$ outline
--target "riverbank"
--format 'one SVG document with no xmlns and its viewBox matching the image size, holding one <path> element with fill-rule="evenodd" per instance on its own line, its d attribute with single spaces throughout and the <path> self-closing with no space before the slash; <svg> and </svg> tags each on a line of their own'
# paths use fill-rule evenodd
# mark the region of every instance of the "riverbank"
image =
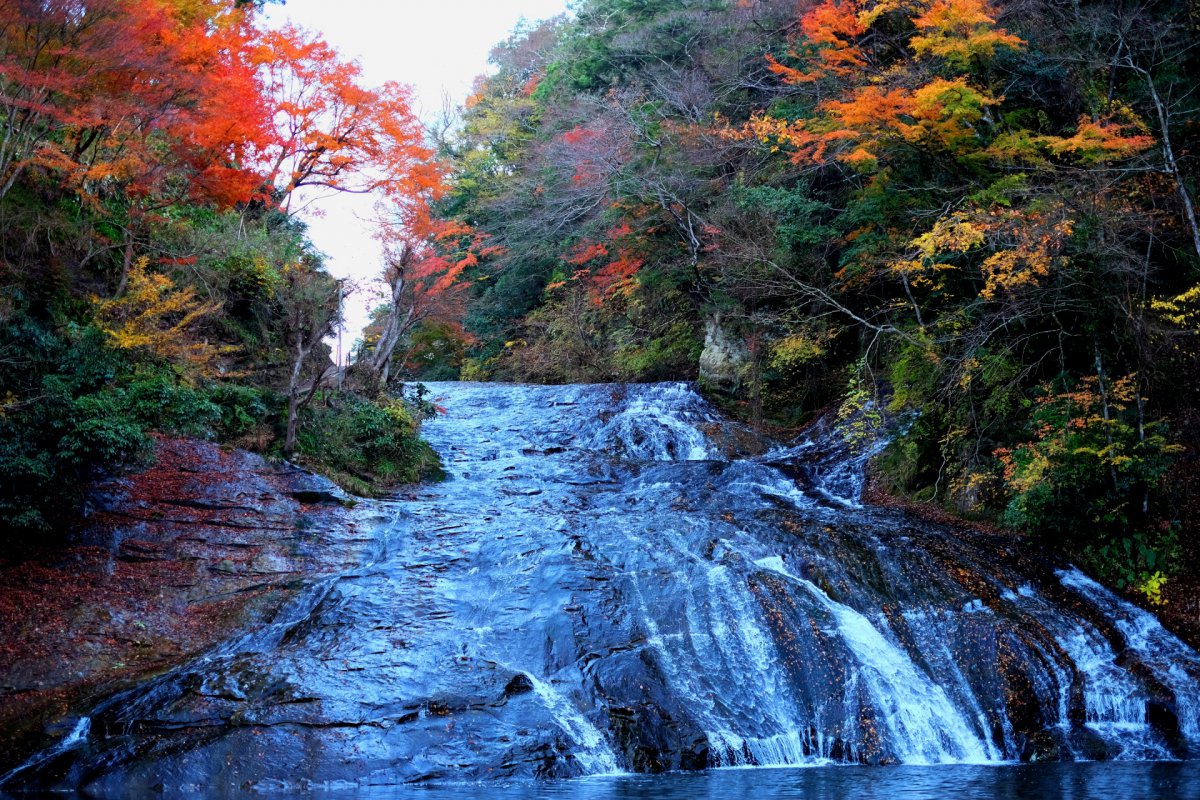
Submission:
<svg viewBox="0 0 1200 800">
<path fill-rule="evenodd" d="M 68 545 L 48 541 L 8 550 L 0 561 L 0 773 L 60 734 L 54 722 L 70 725 L 73 713 L 95 699 L 171 669 L 227 637 L 230 631 L 268 618 L 291 597 L 303 578 L 340 569 L 352 562 L 372 525 L 369 513 L 356 509 L 331 482 L 285 463 L 272 463 L 257 455 L 195 440 L 157 437 L 155 465 L 142 472 L 97 483 L 90 492 L 90 505 Z"/>
<path fill-rule="evenodd" d="M 1107 585 L 1109 589 L 1121 595 L 1123 599 L 1135 604 L 1155 615 L 1163 626 L 1194 648 L 1200 648 L 1200 576 L 1186 571 L 1172 577 L 1162 589 L 1163 604 L 1151 605 L 1143 594 L 1135 591 L 1123 591 L 1118 587 Z M 958 530 L 965 529 L 1002 537 L 1012 537 L 1014 548 L 1025 548 L 1029 546 L 1028 540 L 1018 532 L 981 520 L 971 520 L 954 513 L 937 503 L 919 501 L 888 491 L 876 470 L 868 469 L 862 500 L 867 504 L 901 510 L 917 518 Z M 1199 563 L 1200 553 L 1187 553 L 1183 559 L 1184 563 Z M 1062 551 L 1057 556 L 1068 561 L 1073 560 L 1070 552 Z"/>
</svg>

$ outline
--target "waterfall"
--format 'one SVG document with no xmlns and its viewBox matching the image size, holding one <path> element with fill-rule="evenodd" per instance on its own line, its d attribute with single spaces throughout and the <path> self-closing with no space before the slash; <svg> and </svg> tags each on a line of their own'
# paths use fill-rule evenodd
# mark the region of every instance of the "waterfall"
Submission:
<svg viewBox="0 0 1200 800">
<path fill-rule="evenodd" d="M 837 635 L 842 639 L 858 667 L 857 675 L 866 685 L 875 705 L 879 709 L 890 739 L 894 742 L 897 755 L 904 763 L 941 763 L 951 761 L 982 763 L 998 760 L 998 752 L 979 738 L 957 708 L 952 705 L 942 687 L 933 683 L 898 646 L 889 641 L 867 617 L 851 608 L 835 601 L 810 581 L 791 575 L 777 556 L 756 561 L 759 566 L 785 576 L 808 591 L 829 614 L 835 624 Z"/>
<path fill-rule="evenodd" d="M 36 754 L 7 772 L 0 775 L 0 787 L 7 785 L 27 771 L 32 771 L 38 768 L 51 763 L 57 758 L 66 754 L 72 749 L 85 743 L 91 730 L 91 719 L 85 716 L 78 719 L 67 734 L 61 739 L 42 752 Z"/>
<path fill-rule="evenodd" d="M 538 697 L 542 700 L 558 725 L 574 744 L 574 755 L 580 762 L 587 774 L 611 774 L 620 772 L 617 758 L 607 743 L 604 734 L 598 729 L 565 697 L 548 682 L 537 678 L 528 672 L 524 672 Z"/>
<path fill-rule="evenodd" d="M 1200 655 L 1141 611 L 1069 565 L 1018 560 L 1004 537 L 951 529 L 861 502 L 864 465 L 882 439 L 850 451 L 831 425 L 795 442 L 773 442 L 723 418 L 686 383 L 634 386 L 430 385 L 431 394 L 447 411 L 424 430 L 443 458 L 449 479 L 379 503 L 383 524 L 360 566 L 308 584 L 272 622 L 246 631 L 170 673 L 98 702 L 61 742 L 0 781 L 30 789 L 88 788 L 102 794 L 200 782 L 214 764 L 237 786 L 295 789 L 297 775 L 329 785 L 577 776 L 678 769 L 832 764 L 987 764 L 1021 760 L 1172 759 L 1200 750 Z"/>
<path fill-rule="evenodd" d="M 1125 643 L 1139 663 L 1147 667 L 1158 680 L 1170 690 L 1176 702 L 1178 722 L 1182 733 L 1189 741 L 1200 742 L 1200 669 L 1195 652 L 1174 635 L 1165 630 L 1153 615 L 1121 599 L 1074 567 L 1056 572 L 1064 585 L 1074 590 L 1098 607 L 1101 612 L 1113 622 L 1125 639 Z M 1113 692 L 1122 709 L 1120 722 L 1131 716 L 1138 716 L 1136 722 L 1145 723 L 1144 707 L 1132 715 L 1127 708 L 1129 694 L 1124 701 L 1118 692 Z"/>
</svg>

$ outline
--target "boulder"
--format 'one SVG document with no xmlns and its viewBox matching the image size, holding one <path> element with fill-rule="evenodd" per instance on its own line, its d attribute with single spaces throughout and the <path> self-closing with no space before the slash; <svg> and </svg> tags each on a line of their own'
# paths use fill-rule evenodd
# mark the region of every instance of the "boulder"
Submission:
<svg viewBox="0 0 1200 800">
<path fill-rule="evenodd" d="M 705 344 L 699 360 L 699 373 L 701 381 L 712 388 L 729 391 L 737 388 L 743 380 L 748 369 L 750 359 L 749 352 L 742 341 L 729 333 L 722 324 L 720 314 L 713 314 L 706 322 Z"/>
</svg>

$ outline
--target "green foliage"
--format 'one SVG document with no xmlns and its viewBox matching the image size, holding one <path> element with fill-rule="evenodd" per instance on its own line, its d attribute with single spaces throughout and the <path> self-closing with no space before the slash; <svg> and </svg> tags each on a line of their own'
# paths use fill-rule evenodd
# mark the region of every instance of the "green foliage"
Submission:
<svg viewBox="0 0 1200 800">
<path fill-rule="evenodd" d="M 923 409 L 934 397 L 940 375 L 940 364 L 936 353 L 926 344 L 914 341 L 906 341 L 899 346 L 897 355 L 892 359 L 889 377 L 891 396 L 888 407 L 890 411 L 896 412 L 906 409 Z"/>
<path fill-rule="evenodd" d="M 127 354 L 112 348 L 105 333 L 92 326 L 65 325 L 58 333 L 23 318 L 0 327 L 0 358 L 20 368 L 4 371 L 0 379 L 0 398 L 5 398 L 0 415 L 0 524 L 12 529 L 46 529 L 72 509 L 81 483 L 99 475 L 146 463 L 153 455 L 150 431 L 205 437 L 234 437 L 260 419 L 264 407 L 254 390 L 204 383 L 185 382 L 169 365 L 134 364 Z"/>
<path fill-rule="evenodd" d="M 438 457 L 418 435 L 420 420 L 433 412 L 428 404 L 393 398 L 371 401 L 348 392 L 330 394 L 305 410 L 303 427 L 297 439 L 297 456 L 302 462 L 311 464 L 353 492 L 370 496 L 379 494 L 397 485 L 440 474 Z"/>
<path fill-rule="evenodd" d="M 865 450 L 872 446 L 881 432 L 883 424 L 883 416 L 879 409 L 873 384 L 866 374 L 866 360 L 860 362 L 852 372 L 841 404 L 837 410 L 835 417 L 844 440 L 852 452 Z"/>
<path fill-rule="evenodd" d="M 1093 375 L 1062 388 L 1044 387 L 1036 398 L 1030 421 L 1032 439 L 1013 448 L 997 451 L 1011 497 L 1003 517 L 1008 524 L 1042 537 L 1051 537 L 1083 550 L 1096 569 L 1127 587 L 1156 571 L 1177 569 L 1174 528 L 1156 529 L 1148 514 L 1150 495 L 1181 448 L 1170 442 L 1162 426 L 1137 419 L 1137 385 L 1129 376 L 1106 382 Z"/>
<path fill-rule="evenodd" d="M 299 227 L 273 213 L 217 214 L 198 209 L 178 209 L 173 224 L 160 232 L 160 246 L 201 253 L 180 261 L 170 277 L 139 260 L 130 273 L 130 291 L 119 298 L 98 303 L 70 282 L 46 286 L 35 270 L 9 275 L 15 286 L 0 305 L 0 467 L 0 526 L 10 531 L 61 530 L 77 507 L 89 479 L 146 465 L 153 456 L 153 433 L 209 438 L 269 453 L 277 453 L 284 430 L 287 380 L 293 351 L 285 335 L 305 300 L 289 289 L 311 278 L 325 287 L 328 280 Z M 379 476 L 374 484 L 411 479 L 431 457 L 416 438 L 413 418 L 392 414 L 393 440 L 384 431 L 366 439 L 355 468 Z M 329 459 L 345 469 L 346 453 L 336 451 Z M 323 455 L 310 449 L 308 460 L 321 467 Z M 344 430 L 346 423 L 339 417 L 333 429 Z M 322 346 L 312 360 L 328 357 Z"/>
<path fill-rule="evenodd" d="M 817 247 L 828 241 L 836 235 L 836 231 L 822 222 L 831 210 L 827 203 L 813 197 L 808 186 L 802 182 L 787 187 L 771 186 L 737 187 L 733 198 L 742 208 L 766 215 L 775 221 L 775 240 L 779 246 L 787 250 Z"/>
<path fill-rule="evenodd" d="M 654 336 L 639 340 L 631 338 L 618 339 L 617 349 L 613 354 L 613 363 L 620 374 L 634 380 L 667 380 L 698 359 L 701 347 L 692 325 L 679 321 L 671 324 L 663 331 Z"/>
<path fill-rule="evenodd" d="M 417 324 L 409 335 L 402 365 L 404 374 L 416 380 L 436 381 L 457 380 L 463 365 L 466 343 L 461 328 L 448 323 L 427 320 Z"/>
<path fill-rule="evenodd" d="M 217 440 L 265 450 L 268 442 L 274 439 L 275 430 L 280 426 L 281 420 L 276 412 L 283 402 L 281 397 L 277 392 L 260 387 L 229 382 L 221 382 L 209 386 L 208 400 L 218 409 L 218 415 L 212 424 L 212 430 Z"/>
<path fill-rule="evenodd" d="M 105 464 L 126 462 L 148 456 L 150 443 L 142 425 L 117 411 L 121 398 L 107 387 L 121 365 L 121 357 L 106 347 L 104 334 L 95 329 L 70 329 L 59 335 L 27 320 L 16 320 L 0 328 L 0 353 L 11 368 L 0 371 L 0 393 L 4 398 L 3 412 L 0 416 L 0 523 L 14 529 L 46 529 L 65 487 L 95 474 Z"/>
</svg>

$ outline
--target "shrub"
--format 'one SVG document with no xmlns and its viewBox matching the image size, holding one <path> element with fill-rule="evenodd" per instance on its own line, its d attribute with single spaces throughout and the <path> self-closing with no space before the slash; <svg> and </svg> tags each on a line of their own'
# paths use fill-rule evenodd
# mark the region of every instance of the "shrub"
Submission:
<svg viewBox="0 0 1200 800">
<path fill-rule="evenodd" d="M 145 460 L 152 452 L 144 424 L 132 412 L 128 395 L 113 381 L 126 365 L 122 356 L 106 346 L 104 334 L 95 328 L 70 326 L 59 334 L 26 319 L 0 327 L 0 352 L 4 361 L 16 367 L 0 373 L 0 396 L 5 400 L 0 412 L 0 524 L 13 529 L 49 529 L 53 510 L 74 506 L 62 500 L 73 495 L 80 483 L 103 470 Z"/>
<path fill-rule="evenodd" d="M 1031 417 L 1032 439 L 1014 448 L 997 450 L 1011 498 L 1003 517 L 1008 524 L 1034 534 L 1056 537 L 1057 543 L 1081 551 L 1091 567 L 1123 588 L 1143 583 L 1160 569 L 1169 575 L 1178 550 L 1173 529 L 1155 520 L 1151 501 L 1160 480 L 1181 448 L 1168 441 L 1163 425 L 1137 418 L 1137 387 L 1132 375 L 1101 383 L 1095 375 L 1067 385 L 1043 386 Z"/>
<path fill-rule="evenodd" d="M 96 327 L 68 324 L 58 331 L 27 319 L 0 325 L 0 359 L 12 367 L 0 372 L 0 525 L 15 530 L 45 530 L 78 505 L 82 484 L 99 475 L 149 463 L 153 455 L 150 431 L 226 440 L 244 436 L 267 419 L 277 402 L 271 393 L 250 387 L 183 379 L 176 366 L 138 359 L 136 354 L 112 347 L 110 335 Z"/>
<path fill-rule="evenodd" d="M 328 395 L 324 404 L 315 404 L 304 410 L 301 429 L 297 439 L 297 454 L 300 460 L 326 473 L 349 490 L 359 494 L 376 495 L 397 484 L 416 481 L 439 472 L 439 462 L 435 453 L 418 435 L 419 425 L 425 410 L 398 397 L 371 401 L 349 392 L 339 392 Z"/>
</svg>

